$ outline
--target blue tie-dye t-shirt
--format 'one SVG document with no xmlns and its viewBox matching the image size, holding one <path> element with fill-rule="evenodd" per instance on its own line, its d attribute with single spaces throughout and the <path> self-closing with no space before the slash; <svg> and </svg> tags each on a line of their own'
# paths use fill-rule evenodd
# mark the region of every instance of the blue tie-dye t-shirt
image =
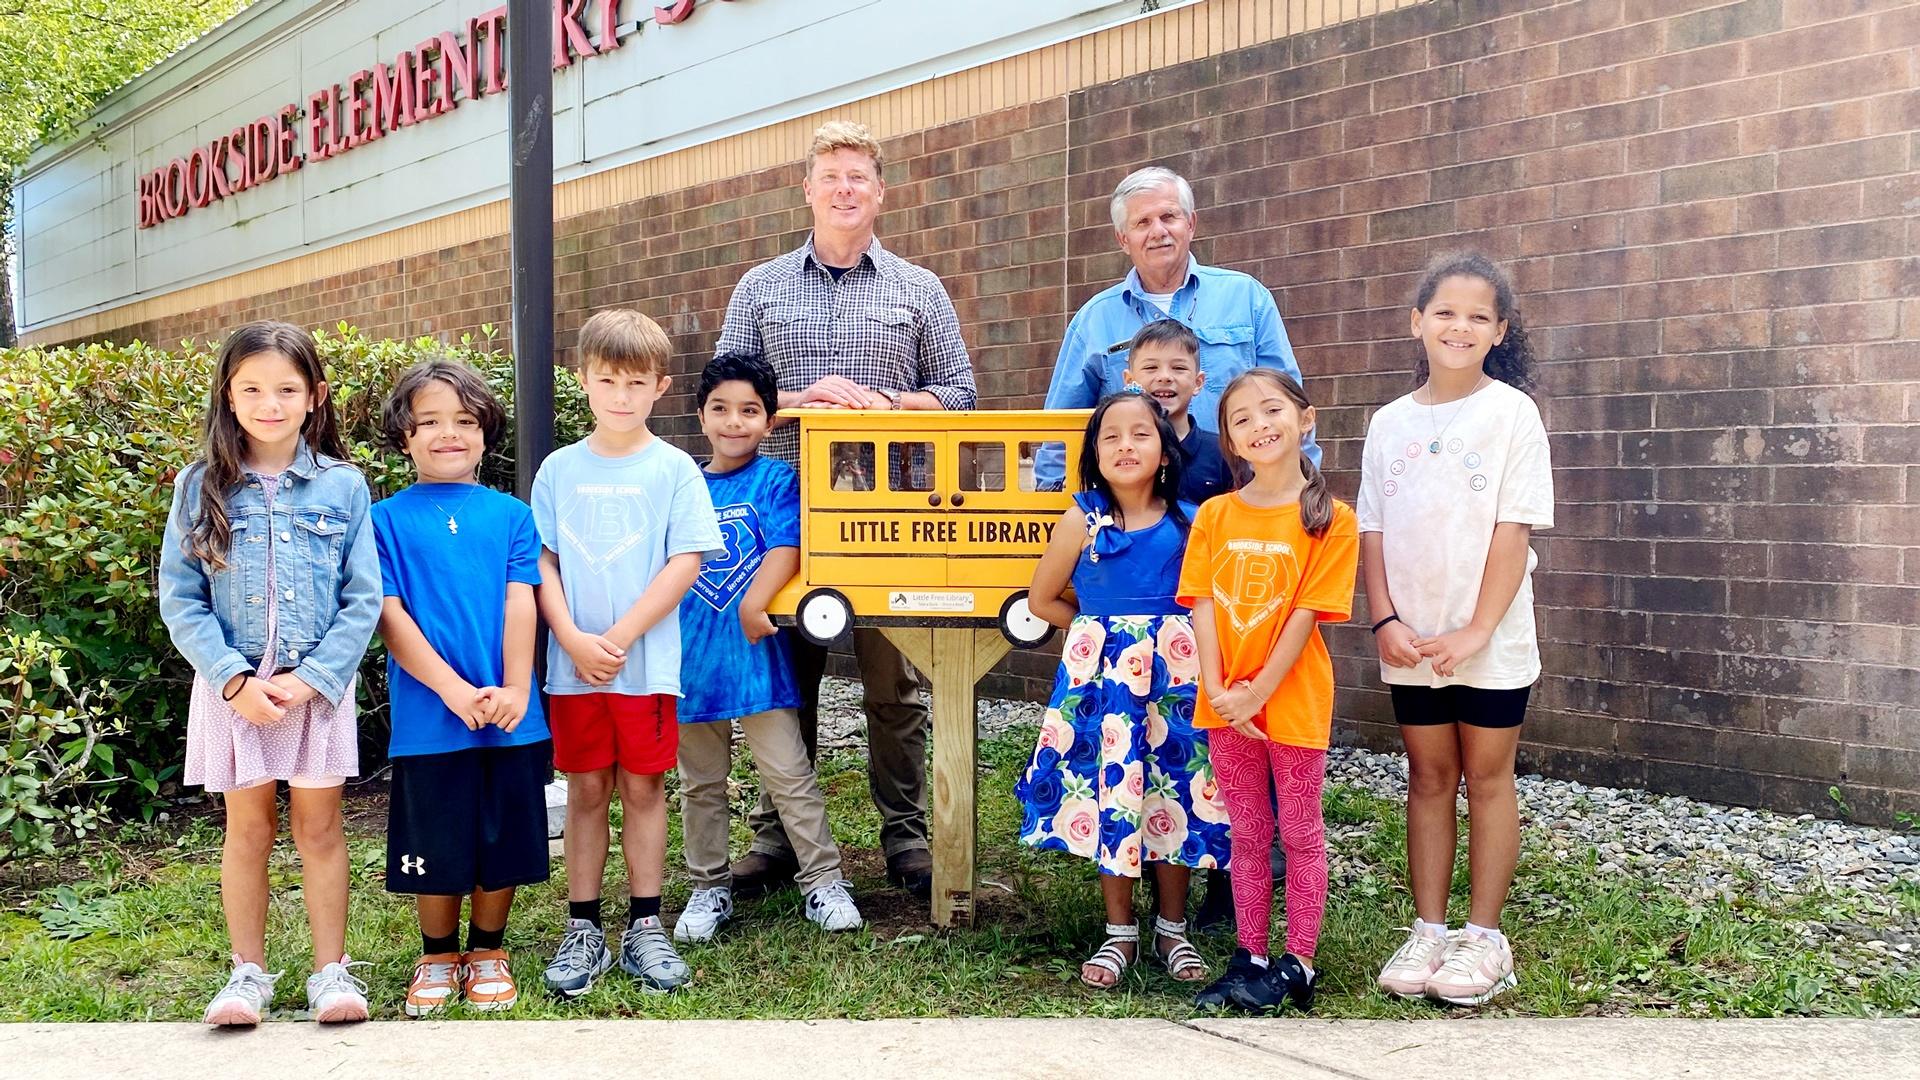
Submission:
<svg viewBox="0 0 1920 1080">
<path fill-rule="evenodd" d="M 756 643 L 749 643 L 739 621 L 739 605 L 768 551 L 777 547 L 799 547 L 800 513 L 798 478 L 791 466 L 772 458 L 757 457 L 749 463 L 728 473 L 704 473 L 724 543 L 724 554 L 707 562 L 680 607 L 680 624 L 686 640 L 699 645 L 684 651 L 681 682 L 684 694 L 678 710 L 679 720 L 686 723 L 734 719 L 775 709 L 800 707 L 800 698 L 790 662 L 787 630 Z"/>
</svg>

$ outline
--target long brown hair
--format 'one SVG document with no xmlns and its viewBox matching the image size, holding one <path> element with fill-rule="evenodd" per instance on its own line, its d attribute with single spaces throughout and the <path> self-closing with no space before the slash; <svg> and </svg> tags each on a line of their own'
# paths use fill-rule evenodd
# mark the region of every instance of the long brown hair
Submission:
<svg viewBox="0 0 1920 1080">
<path fill-rule="evenodd" d="M 238 489 L 248 452 L 247 436 L 230 406 L 229 386 L 240 363 L 260 353 L 277 353 L 287 358 L 301 372 L 310 393 L 317 393 L 326 380 L 312 334 L 286 322 L 262 320 L 242 325 L 228 337 L 219 355 L 206 413 L 199 509 L 187 539 L 187 553 L 217 571 L 224 568 L 231 541 L 231 523 L 226 499 Z M 348 457 L 330 395 L 310 409 L 300 431 L 311 452 L 344 460 Z"/>
<path fill-rule="evenodd" d="M 1237 487 L 1243 486 L 1251 468 L 1237 453 L 1228 434 L 1228 403 L 1233 394 L 1247 384 L 1257 381 L 1267 383 L 1287 398 L 1303 413 L 1312 406 L 1300 383 L 1285 373 L 1269 368 L 1256 367 L 1243 372 L 1229 383 L 1220 397 L 1217 420 L 1220 448 Z M 1299 457 L 1301 472 L 1307 483 L 1299 499 L 1302 527 L 1308 534 L 1317 538 L 1324 536 L 1332 521 L 1332 497 L 1327 481 L 1306 453 L 1301 451 Z"/>
</svg>

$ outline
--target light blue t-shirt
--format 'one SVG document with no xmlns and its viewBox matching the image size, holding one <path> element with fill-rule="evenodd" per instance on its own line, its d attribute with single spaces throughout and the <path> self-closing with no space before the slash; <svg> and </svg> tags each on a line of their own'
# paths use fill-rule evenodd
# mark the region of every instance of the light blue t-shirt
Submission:
<svg viewBox="0 0 1920 1080">
<path fill-rule="evenodd" d="M 374 505 L 371 512 L 385 595 L 399 598 L 436 653 L 475 688 L 501 685 L 504 675 L 504 619 L 508 583 L 538 584 L 540 543 L 529 508 L 509 495 L 476 485 L 417 483 Z M 489 724 L 470 732 L 433 691 L 409 674 L 390 654 L 388 663 L 391 722 L 389 757 L 436 754 L 489 746 L 514 746 L 539 742 L 550 737 L 538 693 L 530 693 L 523 720 L 511 734 Z M 449 517 L 455 520 L 457 533 L 447 527 Z"/>
<path fill-rule="evenodd" d="M 680 609 L 682 632 L 700 645 L 685 656 L 682 669 L 685 694 L 677 713 L 682 722 L 729 720 L 781 708 L 799 708 L 801 701 L 792 671 L 786 630 L 757 643 L 749 643 L 739 620 L 739 604 L 770 549 L 799 546 L 800 514 L 798 477 L 791 466 L 769 457 L 760 457 L 728 473 L 704 473 L 725 542 L 725 554 L 706 563 Z"/>
<path fill-rule="evenodd" d="M 695 552 L 704 561 L 722 554 L 723 545 L 706 483 L 696 463 L 684 452 L 656 438 L 635 454 L 612 458 L 594 454 L 585 440 L 552 453 L 540 467 L 533 485 L 531 505 L 543 546 L 557 555 L 569 612 L 577 628 L 602 634 L 632 607 L 673 556 Z M 677 611 L 670 611 L 630 646 L 624 667 L 611 683 L 597 687 L 583 680 L 557 639 L 549 638 L 547 690 L 551 694 L 617 693 L 631 695 L 680 694 L 681 636 Z"/>
</svg>

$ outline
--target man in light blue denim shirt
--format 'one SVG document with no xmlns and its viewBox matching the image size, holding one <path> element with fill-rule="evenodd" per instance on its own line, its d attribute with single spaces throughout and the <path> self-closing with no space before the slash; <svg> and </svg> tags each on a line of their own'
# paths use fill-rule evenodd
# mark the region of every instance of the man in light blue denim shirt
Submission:
<svg viewBox="0 0 1920 1080">
<path fill-rule="evenodd" d="M 1198 264 L 1189 253 L 1197 222 L 1191 187 L 1178 174 L 1158 166 L 1139 169 L 1120 182 L 1111 199 L 1111 211 L 1118 242 L 1134 263 L 1126 279 L 1087 300 L 1068 325 L 1045 401 L 1046 408 L 1091 408 L 1103 395 L 1123 389 L 1129 341 L 1147 323 L 1170 316 L 1191 328 L 1200 340 L 1199 365 L 1206 378 L 1190 409 L 1197 425 L 1214 430 L 1220 394 L 1234 377 L 1254 366 L 1270 367 L 1299 379 L 1300 372 L 1271 291 L 1245 273 Z M 1035 478 L 1039 487 L 1058 491 L 1064 483 L 1064 451 L 1049 444 L 1036 457 Z M 1321 451 L 1309 432 L 1303 450 L 1317 467 Z"/>
</svg>

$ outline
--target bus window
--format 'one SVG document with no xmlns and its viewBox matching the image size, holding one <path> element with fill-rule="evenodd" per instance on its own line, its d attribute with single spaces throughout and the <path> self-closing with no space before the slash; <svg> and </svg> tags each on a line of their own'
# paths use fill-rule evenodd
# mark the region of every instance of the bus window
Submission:
<svg viewBox="0 0 1920 1080">
<path fill-rule="evenodd" d="M 935 486 L 934 444 L 930 442 L 890 442 L 888 455 L 889 485 L 891 490 L 901 492 L 933 491 Z"/>
<path fill-rule="evenodd" d="M 1033 492 L 1043 490 L 1037 486 L 1034 475 L 1034 463 L 1037 454 L 1044 451 L 1055 455 L 1055 460 L 1065 461 L 1066 443 L 1059 441 L 1025 441 L 1019 444 L 1018 457 L 1018 490 L 1024 492 Z M 1069 478 L 1071 486 L 1077 486 L 1077 478 Z"/>
<path fill-rule="evenodd" d="M 830 488 L 835 491 L 847 491 L 858 492 L 875 490 L 875 446 L 871 443 L 834 442 L 830 447 Z"/>
<path fill-rule="evenodd" d="M 964 442 L 959 443 L 960 490 L 976 492 L 1000 492 L 1006 490 L 1006 445 L 1002 442 Z"/>
</svg>

